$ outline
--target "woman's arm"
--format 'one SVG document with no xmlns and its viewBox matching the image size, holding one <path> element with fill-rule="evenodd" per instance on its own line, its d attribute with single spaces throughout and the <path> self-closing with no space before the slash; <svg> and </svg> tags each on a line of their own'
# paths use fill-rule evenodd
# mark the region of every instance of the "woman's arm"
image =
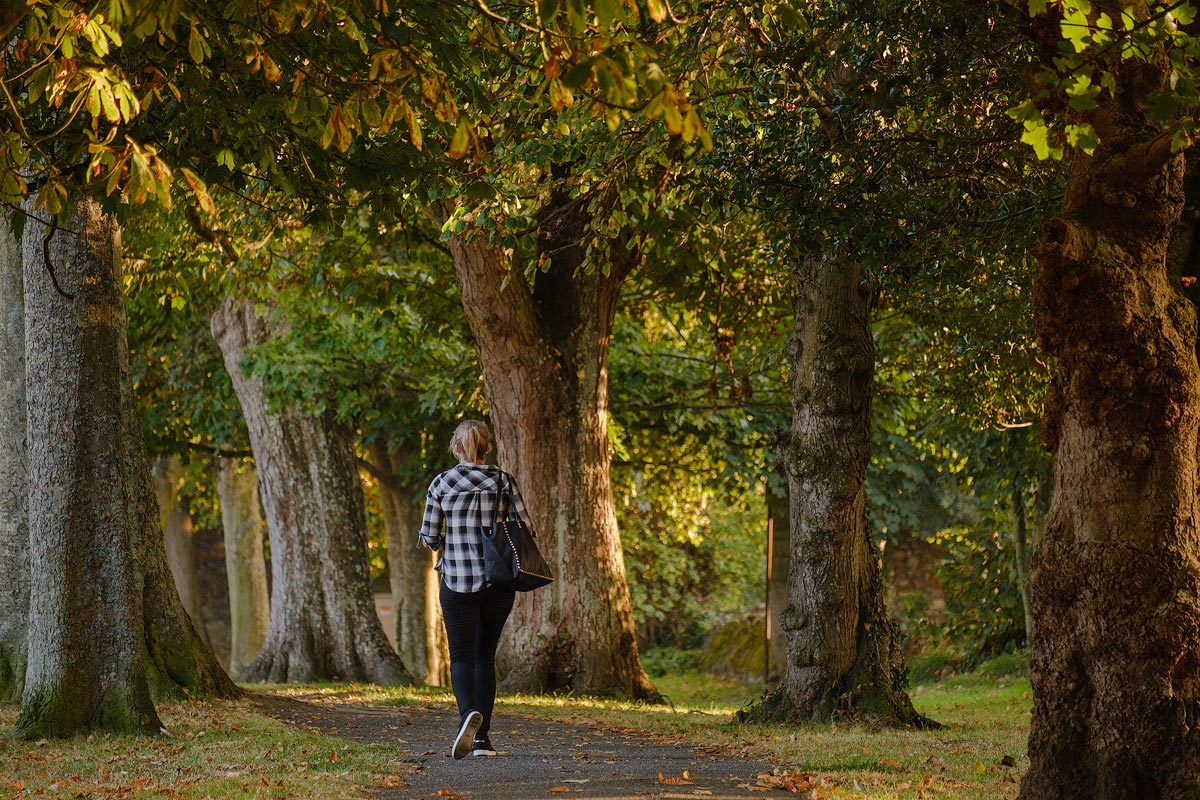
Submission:
<svg viewBox="0 0 1200 800">
<path fill-rule="evenodd" d="M 444 514 L 438 497 L 432 486 L 427 497 L 422 524 L 419 534 L 419 544 L 432 551 L 438 550 L 443 544 L 442 532 L 444 521 Z"/>
</svg>

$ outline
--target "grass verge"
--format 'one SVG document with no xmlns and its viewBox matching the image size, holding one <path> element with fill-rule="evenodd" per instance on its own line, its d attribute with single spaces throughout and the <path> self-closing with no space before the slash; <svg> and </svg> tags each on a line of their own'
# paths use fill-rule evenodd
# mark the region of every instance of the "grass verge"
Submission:
<svg viewBox="0 0 1200 800">
<path fill-rule="evenodd" d="M 398 784 L 393 747 L 364 745 L 291 728 L 260 714 L 247 702 L 216 701 L 208 703 L 162 704 L 157 710 L 168 733 L 162 737 L 95 735 L 67 740 L 29 742 L 0 737 L 0 797 L 107 800 L 111 798 L 166 798 L 188 800 L 206 798 L 304 798 L 314 800 L 344 800 L 362 795 L 359 787 Z M 0 705 L 0 726 L 11 731 L 19 709 L 10 705 Z"/>
<path fill-rule="evenodd" d="M 1031 696 L 1028 681 L 1022 676 L 983 671 L 918 685 L 910 693 L 918 710 L 945 726 L 935 731 L 892 731 L 840 725 L 785 727 L 736 724 L 733 713 L 757 696 L 758 689 L 694 673 L 656 678 L 656 686 L 674 701 L 672 706 L 653 706 L 566 696 L 502 696 L 496 714 L 535 716 L 603 727 L 772 763 L 781 776 L 803 775 L 818 782 L 816 798 L 852 798 L 864 800 L 998 800 L 1014 798 L 1027 763 L 1025 752 Z M 405 768 L 389 745 L 364 745 L 287 726 L 258 714 L 248 702 L 165 704 L 159 710 L 169 734 L 160 738 L 100 735 L 61 742 L 25 742 L 0 738 L 0 795 L 18 798 L 292 798 L 316 800 L 362 796 L 363 788 L 400 784 Z M 442 689 L 389 689 L 360 686 L 274 687 L 339 705 L 403 705 L 450 701 Z M 0 727 L 11 729 L 18 709 L 0 704 Z"/>
</svg>

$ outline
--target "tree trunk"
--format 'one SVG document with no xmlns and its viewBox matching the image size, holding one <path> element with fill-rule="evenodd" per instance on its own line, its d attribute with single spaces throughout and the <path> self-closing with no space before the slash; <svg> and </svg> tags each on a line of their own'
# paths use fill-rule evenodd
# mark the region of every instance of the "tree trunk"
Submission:
<svg viewBox="0 0 1200 800">
<path fill-rule="evenodd" d="M 251 462 L 222 457 L 218 482 L 218 491 L 221 507 L 231 623 L 230 674 L 239 680 L 243 679 L 265 640 L 269 628 L 270 612 L 267 573 L 263 546 L 264 536 L 257 474 Z"/>
<path fill-rule="evenodd" d="M 150 471 L 132 397 L 117 228 L 93 200 L 81 200 L 67 230 L 51 229 L 30 219 L 24 237 L 26 345 L 29 461 L 30 609 L 28 665 L 17 734 L 29 738 L 63 736 L 94 729 L 156 733 L 161 727 L 151 698 L 183 694 L 236 696 L 238 691 L 194 632 L 180 602 L 167 568 Z"/>
<path fill-rule="evenodd" d="M 25 229 L 27 373 L 36 378 L 28 383 L 29 505 L 31 580 L 28 670 L 17 734 L 29 738 L 65 736 L 93 729 L 157 733 L 161 726 L 150 696 L 141 630 L 142 602 L 135 553 L 136 502 L 121 474 L 126 452 L 122 438 L 141 433 L 122 413 L 130 386 L 116 226 L 92 201 L 82 200 L 70 223 L 71 234 L 55 230 L 48 247 L 49 263 L 39 253 L 47 228 L 30 220 Z"/>
<path fill-rule="evenodd" d="M 250 432 L 270 538 L 272 586 L 270 625 L 266 641 L 245 679 L 277 683 L 325 680 L 366 681 L 389 685 L 410 685 L 414 682 L 391 647 L 377 615 L 370 584 L 364 502 L 351 432 L 327 414 L 318 417 L 291 410 L 268 411 L 261 378 L 247 374 L 239 367 L 247 349 L 268 340 L 267 320 L 255 314 L 252 304 L 227 298 L 212 318 L 212 333 L 222 352 Z"/>
<path fill-rule="evenodd" d="M 394 466 L 400 461 L 385 442 L 377 441 L 371 447 L 372 460 L 381 477 L 378 481 L 386 536 L 389 578 L 395 612 L 395 638 L 398 653 L 407 670 L 415 676 L 423 676 L 426 684 L 434 686 L 448 686 L 450 676 L 448 647 L 437 592 L 438 576 L 433 568 L 435 556 L 417 543 L 416 534 L 422 522 L 424 486 L 399 487 Z"/>
<path fill-rule="evenodd" d="M 128 437 L 123 471 L 136 505 L 135 558 L 142 571 L 142 601 L 148 677 L 152 696 L 155 700 L 215 697 L 233 698 L 241 696 L 241 692 L 220 665 L 211 648 L 201 636 L 185 610 L 167 560 L 160 517 L 149 460 L 146 454 L 130 391 L 124 413 L 138 435 Z"/>
<path fill-rule="evenodd" d="M 168 565 L 184 608 L 199 636 L 205 643 L 211 646 L 203 613 L 203 603 L 192 534 L 193 524 L 190 514 L 180 506 L 178 491 L 183 479 L 183 464 L 178 455 L 156 459 L 153 471 L 156 497 L 159 511 L 159 521 L 164 538 Z"/>
<path fill-rule="evenodd" d="M 0 559 L 0 702 L 18 702 L 21 696 L 25 679 L 30 577 L 29 573 L 28 470 L 26 431 L 24 297 L 21 253 L 9 224 L 8 215 L 0 218 L 0 438 L 0 553 L 4 554 Z"/>
<path fill-rule="evenodd" d="M 530 286 L 519 265 L 511 265 L 502 250 L 476 238 L 452 237 L 450 243 L 464 309 L 480 355 L 500 465 L 514 474 L 525 497 L 539 542 L 558 579 L 548 587 L 519 597 L 497 659 L 505 689 L 525 691 L 562 690 L 654 700 L 660 697 L 641 667 L 610 479 L 610 455 L 607 429 L 608 351 L 619 288 L 634 262 L 613 263 L 607 273 L 579 271 L 583 225 L 576 208 L 553 207 L 560 222 L 555 228 L 543 224 L 538 247 L 549 267 Z M 432 212 L 444 222 L 453 210 L 445 204 Z"/>
<path fill-rule="evenodd" d="M 1030 768 L 1021 785 L 1022 799 L 1150 800 L 1200 797 L 1200 522 L 1196 503 L 1200 401 L 1196 310 L 1167 269 L 1167 245 L 1183 204 L 1183 158 L 1169 153 L 1166 137 L 1145 122 L 1144 96 L 1130 91 L 1165 82 L 1170 65 L 1151 61 L 1135 67 L 1139 83 L 1119 75 L 1116 95 L 1101 94 L 1106 139 L 1091 156 L 1075 154 L 1061 215 L 1045 222 L 1035 253 L 1040 268 L 1035 287 L 1035 322 L 1041 345 L 1055 360 L 1055 372 L 1046 402 L 1045 436 L 1054 458 L 1054 490 L 1045 528 L 1035 553 L 1032 578 L 1034 613 L 1032 676 L 1034 703 L 1029 742 Z"/>
<path fill-rule="evenodd" d="M 742 718 L 781 721 L 863 720 L 873 724 L 923 725 L 929 722 L 916 713 L 903 687 L 905 672 L 894 623 L 885 615 L 879 559 L 866 530 L 864 480 L 871 449 L 870 404 L 875 349 L 869 326 L 870 290 L 863 285 L 858 269 L 842 263 L 810 258 L 797 273 L 798 298 L 794 334 L 789 348 L 794 416 L 791 431 L 781 440 L 780 455 L 788 480 L 791 541 L 787 604 L 780 621 L 787 639 L 787 663 L 783 683 Z"/>
</svg>

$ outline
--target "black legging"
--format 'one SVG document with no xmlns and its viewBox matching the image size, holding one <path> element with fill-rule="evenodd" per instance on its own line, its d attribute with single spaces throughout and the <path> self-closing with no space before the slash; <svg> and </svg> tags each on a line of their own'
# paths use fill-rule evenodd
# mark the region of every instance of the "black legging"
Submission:
<svg viewBox="0 0 1200 800">
<path fill-rule="evenodd" d="M 456 592 L 441 584 L 440 599 L 447 636 L 451 667 L 451 681 L 461 719 L 470 710 L 479 711 L 484 718 L 476 737 L 480 738 L 488 736 L 496 692 L 495 655 L 503 628 L 515 601 L 515 591 L 489 587 L 479 592 L 465 593 Z"/>
</svg>

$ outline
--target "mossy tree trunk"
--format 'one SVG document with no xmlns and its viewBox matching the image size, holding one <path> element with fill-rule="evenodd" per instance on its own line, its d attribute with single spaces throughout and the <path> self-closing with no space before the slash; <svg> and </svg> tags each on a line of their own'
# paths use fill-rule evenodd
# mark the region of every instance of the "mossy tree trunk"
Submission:
<svg viewBox="0 0 1200 800">
<path fill-rule="evenodd" d="M 868 323 L 872 294 L 856 267 L 837 260 L 806 259 L 797 270 L 797 306 L 794 332 L 789 348 L 793 421 L 780 443 L 780 457 L 789 485 L 790 554 L 787 604 L 780 617 L 787 640 L 787 661 L 782 683 L 759 704 L 741 715 L 743 719 L 796 722 L 840 719 L 901 726 L 930 724 L 916 713 L 904 689 L 905 672 L 894 623 L 886 616 L 878 555 L 866 531 L 864 478 L 871 451 L 870 407 L 875 348 Z"/>
<path fill-rule="evenodd" d="M 126 335 L 118 227 L 90 198 L 83 198 L 66 229 L 53 229 L 32 220 L 26 224 L 23 250 L 25 299 L 29 461 L 30 607 L 28 667 L 16 734 L 30 738 L 67 736 L 92 730 L 157 733 L 161 728 L 152 697 L 234 695 L 239 693 L 195 632 L 183 609 L 168 569 L 151 476 L 133 400 Z"/>
</svg>

